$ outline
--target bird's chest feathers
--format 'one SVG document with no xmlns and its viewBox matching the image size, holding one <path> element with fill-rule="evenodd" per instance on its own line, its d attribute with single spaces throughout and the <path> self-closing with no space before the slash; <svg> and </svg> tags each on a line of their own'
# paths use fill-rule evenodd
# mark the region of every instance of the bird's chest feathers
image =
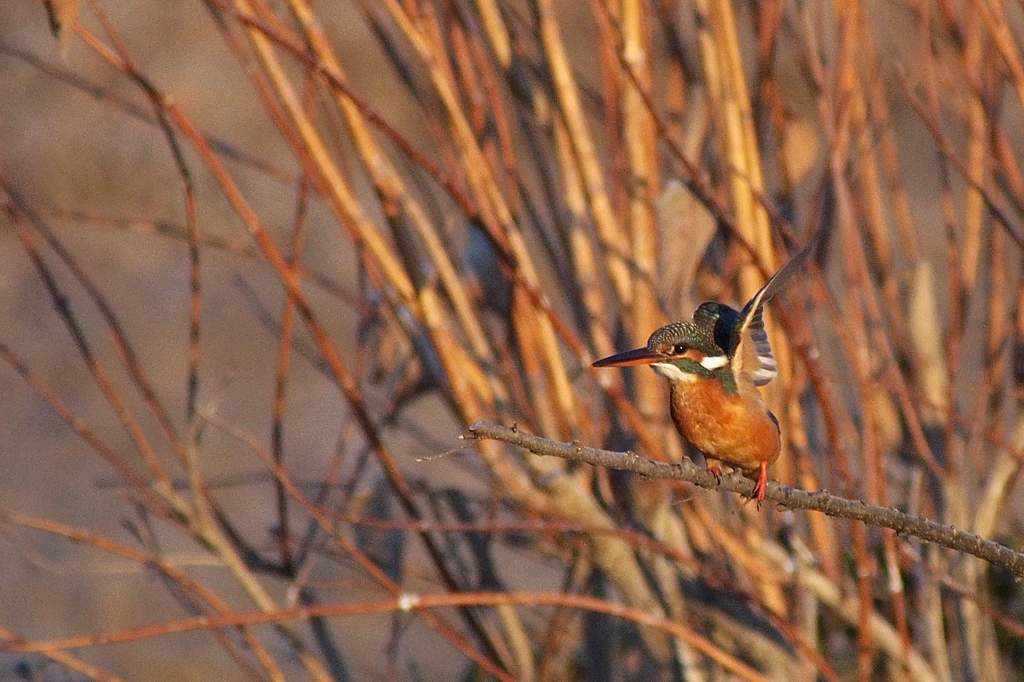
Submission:
<svg viewBox="0 0 1024 682">
<path fill-rule="evenodd" d="M 777 425 L 759 396 L 727 390 L 719 379 L 695 376 L 693 381 L 671 383 L 671 410 L 674 421 L 684 437 L 707 455 L 744 469 L 754 468 L 764 460 L 771 464 L 778 456 L 781 444 Z"/>
</svg>

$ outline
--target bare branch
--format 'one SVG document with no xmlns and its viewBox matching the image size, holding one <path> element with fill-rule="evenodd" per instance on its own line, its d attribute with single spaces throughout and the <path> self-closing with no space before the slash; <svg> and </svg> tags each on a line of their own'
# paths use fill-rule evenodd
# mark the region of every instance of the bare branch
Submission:
<svg viewBox="0 0 1024 682">
<path fill-rule="evenodd" d="M 999 543 L 962 530 L 921 517 L 904 513 L 894 508 L 882 507 L 837 496 L 825 491 L 811 492 L 770 482 L 765 498 L 785 508 L 814 510 L 835 517 L 859 520 L 868 525 L 893 529 L 899 534 L 911 536 L 975 556 L 1012 572 L 1015 576 L 1024 577 L 1024 554 Z M 703 488 L 724 490 L 751 496 L 755 482 L 737 473 L 723 476 L 720 485 L 710 471 L 687 460 L 673 463 L 656 461 L 632 452 L 620 452 L 555 441 L 489 422 L 478 422 L 468 427 L 465 437 L 480 440 L 497 440 L 523 448 L 537 455 L 553 456 L 603 467 L 636 473 L 652 479 L 683 480 Z"/>
</svg>

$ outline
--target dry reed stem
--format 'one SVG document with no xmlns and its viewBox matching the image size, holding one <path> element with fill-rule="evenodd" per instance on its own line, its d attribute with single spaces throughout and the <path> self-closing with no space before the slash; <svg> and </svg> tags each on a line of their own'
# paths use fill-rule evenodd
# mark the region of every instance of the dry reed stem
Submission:
<svg viewBox="0 0 1024 682">
<path fill-rule="evenodd" d="M 34 237 L 20 211 L 10 204 L 9 214 L 14 223 L 17 236 L 45 287 L 63 323 L 71 335 L 78 351 L 101 391 L 127 432 L 155 483 L 155 491 L 170 502 L 175 501 L 176 496 L 171 487 L 169 474 L 154 447 L 129 408 L 125 399 L 115 386 L 105 365 L 101 363 L 92 349 L 77 318 L 51 270 L 44 262 Z M 17 201 L 17 195 L 4 178 L 0 178 L 0 186 L 13 201 Z"/>
<path fill-rule="evenodd" d="M 151 568 L 159 572 L 183 591 L 209 606 L 211 610 L 220 615 L 228 615 L 232 611 L 230 605 L 203 583 L 198 581 L 160 555 L 139 550 L 93 532 L 48 520 L 11 513 L 0 513 L 0 523 L 21 528 L 27 528 L 61 537 L 134 562 L 142 567 Z M 239 628 L 241 634 L 270 679 L 284 680 L 282 672 L 268 651 L 247 628 Z M 230 643 L 224 640 L 223 645 L 230 650 Z"/>
<path fill-rule="evenodd" d="M 423 57 L 436 92 L 443 102 L 451 129 L 471 185 L 478 198 L 484 221 L 495 221 L 502 230 L 523 278 L 531 289 L 537 289 L 539 279 L 522 235 L 476 141 L 450 78 L 439 62 L 431 57 L 431 46 L 426 37 L 405 12 L 394 0 L 387 0 L 386 4 L 388 11 L 417 52 Z M 548 374 L 559 410 L 554 413 L 572 428 L 576 427 L 575 395 L 570 385 L 551 319 L 533 306 L 519 308 L 522 313 L 529 313 L 525 323 L 537 326 L 541 354 L 548 366 Z"/>
<path fill-rule="evenodd" d="M 116 94 L 108 88 L 73 73 L 63 66 L 50 63 L 29 51 L 18 48 L 0 40 L 0 53 L 14 57 L 32 66 L 41 72 L 89 95 L 95 99 L 138 120 L 154 125 L 159 125 L 158 118 L 144 107 Z M 252 169 L 267 177 L 284 184 L 292 184 L 296 178 L 294 174 L 231 144 L 222 138 L 204 131 L 216 151 L 227 158 Z"/>
<path fill-rule="evenodd" d="M 280 465 L 284 458 L 284 425 L 287 402 L 287 389 L 290 367 L 296 315 L 294 301 L 286 296 L 281 315 L 281 326 L 275 374 L 272 430 L 271 434 L 272 448 L 275 462 Z M 293 270 L 301 259 L 304 245 L 309 185 L 305 178 L 300 183 L 292 229 L 289 259 Z M 276 486 L 276 502 L 278 519 L 280 564 L 288 570 L 293 568 L 293 559 L 290 548 L 291 540 L 287 495 L 282 485 L 278 482 Z"/>
<path fill-rule="evenodd" d="M 549 64 L 560 111 L 564 120 L 587 195 L 597 231 L 603 243 L 607 268 L 621 302 L 634 300 L 628 265 L 623 257 L 627 240 L 625 233 L 613 214 L 592 136 L 585 118 L 576 81 L 569 63 L 561 33 L 551 0 L 532 0 L 539 19 L 540 40 Z"/>
<path fill-rule="evenodd" d="M 637 92 L 637 88 L 651 89 L 649 22 L 644 3 L 639 0 L 621 0 L 622 57 L 637 77 L 622 89 L 623 136 L 629 164 L 629 176 L 625 179 L 629 199 L 628 214 L 628 231 L 631 248 L 630 260 L 633 274 L 630 323 L 632 345 L 637 346 L 644 344 L 650 331 L 660 326 L 665 321 L 658 310 L 655 285 L 657 274 L 657 251 L 654 201 L 659 192 L 659 186 L 653 122 L 642 97 Z M 637 377 L 636 400 L 640 412 L 648 418 L 664 416 L 666 409 L 660 378 L 650 373 L 644 373 Z"/>
<path fill-rule="evenodd" d="M 396 596 L 401 594 L 402 589 L 354 543 L 337 533 L 333 522 L 325 516 L 319 507 L 311 503 L 290 478 L 286 470 L 273 460 L 272 455 L 263 451 L 253 437 L 211 413 L 203 412 L 202 418 L 247 445 L 250 449 L 274 475 L 275 479 L 284 487 L 290 498 L 304 510 L 316 524 L 340 549 L 353 558 L 367 574 L 384 589 Z M 426 622 L 436 629 L 458 649 L 489 673 L 500 679 L 513 679 L 493 661 L 476 651 L 473 645 L 437 614 L 425 611 L 421 615 Z M 428 538 L 427 529 L 422 529 L 421 535 Z"/>
<path fill-rule="evenodd" d="M 536 284 L 537 278 L 520 232 L 514 225 L 504 200 L 494 190 L 493 180 L 481 158 L 479 150 L 460 109 L 456 104 L 451 85 L 444 76 L 444 72 L 427 59 L 427 63 L 438 94 L 444 103 L 455 133 L 471 169 L 470 179 L 483 199 L 492 202 L 495 217 L 506 231 L 524 278 L 528 283 Z M 519 313 L 517 317 L 520 341 L 534 339 L 539 351 L 526 346 L 521 357 L 528 362 L 536 362 L 535 358 L 545 358 L 546 373 L 553 381 L 557 410 L 552 413 L 546 410 L 543 415 L 575 421 L 574 394 L 566 379 L 565 369 L 547 317 L 536 315 L 520 296 L 513 310 Z M 653 600 L 641 572 L 625 546 L 612 538 L 597 537 L 593 540 L 599 561 L 613 575 L 632 603 L 648 608 L 653 607 Z M 561 492 L 551 497 L 557 501 L 553 506 L 548 500 L 535 509 L 546 509 L 568 519 L 588 518 L 610 522 L 590 495 L 578 489 L 578 483 L 565 481 L 556 486 Z M 403 10 L 394 3 L 388 2 L 389 12 L 418 52 L 426 56 L 429 50 L 426 40 Z M 535 389 L 534 400 L 543 406 L 548 400 Z M 498 460 L 488 456 L 488 462 L 498 472 Z M 548 433 L 557 428 L 553 419 L 545 428 Z"/>
<path fill-rule="evenodd" d="M 105 669 L 87 662 L 76 656 L 65 651 L 46 652 L 45 656 L 54 662 L 59 664 L 71 671 L 81 674 L 87 678 L 101 682 L 120 682 L 123 678 L 116 675 Z M 16 639 L 21 638 L 17 633 L 0 625 L 0 638 L 7 639 Z"/>
<path fill-rule="evenodd" d="M 73 223 L 90 224 L 107 229 L 139 234 L 151 234 L 183 242 L 188 240 L 183 227 L 169 221 L 127 217 L 114 217 L 79 211 L 54 208 L 39 209 L 39 215 L 52 220 L 67 221 Z M 294 263 L 296 276 L 335 298 L 357 314 L 367 314 L 368 308 L 357 294 L 325 272 L 311 268 L 300 263 Z M 201 235 L 198 241 L 201 247 L 225 252 L 251 261 L 255 264 L 267 266 L 257 248 L 248 244 L 205 235 Z"/>
<path fill-rule="evenodd" d="M 382 151 L 376 144 L 358 107 L 339 90 L 333 90 L 336 103 L 344 115 L 352 137 L 366 169 L 372 178 L 386 214 L 396 227 L 410 223 L 422 239 L 443 283 L 475 354 L 485 362 L 493 360 L 493 356 L 482 327 L 474 311 L 469 297 L 439 236 L 427 218 L 425 211 Z M 302 0 L 290 0 L 289 5 L 301 23 L 305 36 L 310 42 L 319 60 L 340 79 L 344 80 L 344 72 L 313 14 L 311 6 Z"/>
<path fill-rule="evenodd" d="M 325 200 L 359 258 L 362 291 L 351 295 L 323 276 L 284 256 L 196 127 L 134 66 L 109 22 L 110 47 L 79 28 L 88 43 L 147 94 L 152 112 L 13 48 L 0 49 L 98 98 L 108 108 L 162 126 L 184 188 L 189 267 L 198 283 L 199 249 L 214 245 L 269 264 L 286 291 L 278 342 L 277 406 L 270 422 L 279 520 L 285 529 L 298 492 L 282 480 L 285 379 L 291 350 L 307 353 L 293 326 L 298 314 L 310 330 L 354 417 L 341 432 L 362 430 L 409 514 L 394 527 L 419 533 L 434 546 L 437 572 L 460 564 L 456 547 L 501 530 L 501 523 L 446 524 L 436 503 L 430 517 L 415 496 L 439 494 L 412 481 L 379 439 L 385 429 L 407 430 L 400 412 L 418 394 L 440 395 L 445 410 L 460 420 L 513 419 L 543 434 L 593 443 L 622 438 L 674 461 L 680 444 L 664 413 L 662 387 L 653 375 L 595 376 L 580 371 L 593 357 L 616 351 L 620 329 L 636 344 L 661 322 L 656 297 L 669 301 L 672 318 L 689 311 L 660 290 L 669 272 L 651 250 L 672 231 L 655 234 L 653 199 L 663 173 L 677 170 L 707 219 L 708 239 L 721 227 L 727 249 L 696 247 L 691 268 L 668 285 L 730 301 L 733 276 L 740 269 L 740 289 L 756 288 L 770 272 L 776 242 L 791 245 L 822 227 L 842 239 L 844 276 L 827 280 L 815 270 L 808 279 L 813 317 L 800 306 L 777 306 L 773 344 L 791 344 L 799 363 L 778 394 L 788 450 L 775 475 L 809 489 L 835 484 L 883 508 L 892 500 L 989 537 L 1003 526 L 1019 473 L 1020 389 L 1010 375 L 1021 332 L 1018 269 L 1024 187 L 1011 123 L 1023 104 L 1013 12 L 990 0 L 910 4 L 909 25 L 920 51 L 891 68 L 885 9 L 858 3 L 762 3 L 754 10 L 717 0 L 694 7 L 674 1 L 592 0 L 598 34 L 578 45 L 562 7 L 546 1 L 454 3 L 414 0 L 361 3 L 362 13 L 434 144 L 427 152 L 359 95 L 364 84 L 347 80 L 317 10 L 303 0 L 289 0 L 290 13 L 262 0 L 207 0 L 219 30 L 310 183 L 304 200 Z M 514 456 L 496 441 L 480 442 L 494 510 L 503 496 L 510 511 L 581 525 L 580 561 L 566 568 L 566 586 L 591 586 L 588 573 L 604 568 L 632 607 L 686 617 L 701 605 L 679 587 L 682 579 L 712 579 L 720 562 L 743 588 L 737 601 L 763 610 L 801 653 L 775 665 L 786 646 L 764 641 L 744 615 L 706 613 L 707 639 L 746 656 L 766 674 L 833 676 L 810 645 L 851 647 L 837 667 L 865 678 L 874 668 L 916 679 L 998 675 L 1012 649 L 992 636 L 1000 619 L 981 606 L 994 572 L 980 559 L 912 547 L 893 530 L 833 523 L 823 515 L 733 513 L 727 496 L 702 496 L 677 505 L 690 489 L 679 481 L 631 485 L 619 477 L 542 458 Z M 235 530 L 200 475 L 199 457 L 167 418 L 160 429 L 188 471 L 192 495 L 168 501 L 134 471 L 138 454 L 115 452 L 7 347 L 1 355 L 128 484 L 131 498 L 231 562 L 242 583 L 294 567 L 289 604 L 312 587 L 313 540 L 334 523 L 312 519 L 303 540 L 286 530 L 272 540 L 283 563 Z M 504 634 L 489 616 L 476 633 L 496 646 L 482 656 L 468 640 L 457 644 L 462 654 L 500 675 L 560 674 L 566 649 L 588 634 L 561 610 L 551 616 L 542 648 L 529 649 L 537 630 L 507 603 L 498 612 Z M 929 135 L 942 188 L 948 280 L 930 263 L 932 230 L 919 230 L 909 204 L 919 199 L 901 141 L 908 104 Z M 176 145 L 185 134 L 257 242 L 259 251 L 200 235 L 191 212 L 190 170 Z M 348 301 L 381 346 L 360 336 L 354 363 L 343 365 L 300 284 L 317 280 Z M 816 106 L 825 155 L 803 162 L 790 157 Z M 349 509 L 376 469 L 366 455 L 343 484 L 340 501 Z M 463 259 L 461 239 L 477 230 L 493 253 L 482 267 Z M 487 299 L 471 279 L 482 274 L 509 287 L 511 305 Z M 293 176 L 221 143 L 222 154 L 294 184 Z M 687 675 L 703 676 L 704 662 L 678 640 L 672 646 Z M 159 420 L 163 407 L 143 372 L 130 378 Z M 572 63 L 581 44 L 600 61 L 596 88 L 587 65 Z M 191 305 L 192 367 L 198 362 L 198 292 Z M 339 455 L 320 488 L 322 504 L 341 473 Z M 118 349 L 131 372 L 130 348 L 111 316 Z M 383 369 L 383 407 L 365 386 Z M 941 588 L 947 571 L 970 589 L 963 593 Z M 141 229 L 164 231 L 159 221 L 142 221 Z M 787 538 L 784 551 L 768 531 Z"/>
<path fill-rule="evenodd" d="M 767 678 L 684 625 L 646 611 L 583 595 L 555 593 L 505 592 L 465 592 L 457 594 L 423 594 L 403 593 L 392 599 L 349 603 L 332 603 L 278 610 L 270 613 L 260 611 L 238 612 L 225 616 L 196 616 L 149 626 L 51 640 L 29 641 L 20 640 L 0 641 L 0 652 L 52 652 L 75 648 L 102 646 L 173 634 L 264 623 L 276 623 L 320 617 L 346 617 L 379 613 L 406 612 L 450 606 L 496 606 L 500 605 L 557 606 L 587 610 L 633 621 L 640 625 L 657 630 L 685 641 L 725 669 L 743 679 L 753 682 L 767 682 Z"/>
</svg>

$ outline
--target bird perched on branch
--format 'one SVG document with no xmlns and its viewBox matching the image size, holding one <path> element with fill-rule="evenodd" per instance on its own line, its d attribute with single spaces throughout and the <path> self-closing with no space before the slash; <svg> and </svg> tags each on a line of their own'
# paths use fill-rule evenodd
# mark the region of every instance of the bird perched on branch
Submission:
<svg viewBox="0 0 1024 682">
<path fill-rule="evenodd" d="M 765 498 L 768 467 L 778 458 L 781 448 L 779 423 L 760 395 L 759 388 L 772 380 L 778 371 L 762 318 L 764 307 L 810 256 L 818 240 L 812 238 L 806 246 L 770 278 L 760 290 L 738 311 L 727 305 L 712 301 L 702 303 L 694 312 L 691 320 L 671 323 L 656 330 L 643 347 L 616 354 L 594 362 L 593 367 L 618 367 L 646 365 L 669 380 L 672 419 L 682 436 L 705 454 L 709 469 L 720 479 L 722 462 L 750 473 L 758 471 L 753 495 L 759 503 Z"/>
</svg>

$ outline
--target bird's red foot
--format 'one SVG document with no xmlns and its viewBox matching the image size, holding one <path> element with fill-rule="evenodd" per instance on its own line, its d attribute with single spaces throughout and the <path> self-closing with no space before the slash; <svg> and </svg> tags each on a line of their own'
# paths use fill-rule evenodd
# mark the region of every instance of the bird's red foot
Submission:
<svg viewBox="0 0 1024 682">
<path fill-rule="evenodd" d="M 716 480 L 716 484 L 719 485 L 721 484 L 722 476 L 722 471 L 719 465 L 712 465 L 708 467 L 708 471 L 713 475 Z"/>
<path fill-rule="evenodd" d="M 754 488 L 752 497 L 756 500 L 758 508 L 760 508 L 761 502 L 765 499 L 767 482 L 767 462 L 761 462 L 759 469 L 759 474 Z"/>
</svg>

